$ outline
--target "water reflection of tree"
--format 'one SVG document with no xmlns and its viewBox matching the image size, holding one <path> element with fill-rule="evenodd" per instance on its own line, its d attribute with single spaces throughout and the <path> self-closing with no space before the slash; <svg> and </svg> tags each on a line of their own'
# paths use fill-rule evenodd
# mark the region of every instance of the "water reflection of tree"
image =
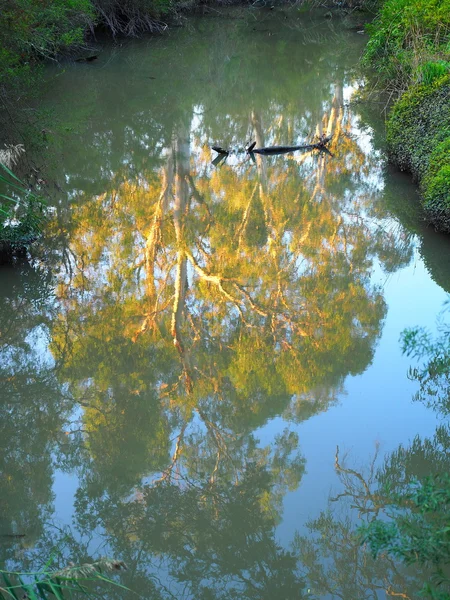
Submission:
<svg viewBox="0 0 450 600">
<path fill-rule="evenodd" d="M 134 498 L 125 503 L 116 497 L 89 503 L 89 517 L 99 520 L 107 531 L 108 542 L 133 570 L 149 568 L 163 580 L 165 586 L 170 587 L 176 597 L 220 598 L 225 597 L 268 598 L 279 585 L 288 597 L 297 597 L 303 587 L 295 558 L 275 541 L 274 528 L 279 518 L 279 509 L 273 499 L 284 494 L 286 472 L 292 471 L 293 478 L 289 483 L 297 485 L 303 469 L 303 461 L 293 461 L 290 456 L 297 441 L 283 435 L 278 441 L 274 452 L 258 450 L 253 444 L 246 448 L 240 463 L 238 454 L 233 452 L 234 466 L 239 469 L 239 479 L 230 485 L 229 478 L 206 472 L 209 458 L 199 455 L 187 457 L 190 469 L 167 472 L 137 491 Z M 90 522 L 83 520 L 80 524 L 84 527 Z"/>
<path fill-rule="evenodd" d="M 412 481 L 422 481 L 431 473 L 444 473 L 448 471 L 449 441 L 449 428 L 440 427 L 433 438 L 421 440 L 418 436 L 409 447 L 402 447 L 386 457 L 381 466 L 377 466 L 378 452 L 374 454 L 371 464 L 364 468 L 356 468 L 347 464 L 355 461 L 348 457 L 340 457 L 338 448 L 335 465 L 340 484 L 340 492 L 330 497 L 329 509 L 308 523 L 308 535 L 297 535 L 295 543 L 308 585 L 316 595 L 352 600 L 399 597 L 414 600 L 431 574 L 426 567 L 414 565 L 414 569 L 408 569 L 384 553 L 374 559 L 366 547 L 361 546 L 361 537 L 356 530 L 356 526 L 367 525 L 377 518 L 386 518 L 386 513 L 396 501 L 397 495 L 405 492 Z"/>
<path fill-rule="evenodd" d="M 195 382 L 198 390 L 207 387 L 220 394 L 225 382 L 236 390 L 245 385 L 247 398 L 261 391 L 266 398 L 304 393 L 330 379 L 335 382 L 347 372 L 359 372 L 370 361 L 373 339 L 378 335 L 383 309 L 382 296 L 369 286 L 369 271 L 373 258 L 381 253 L 380 243 L 384 238 L 395 253 L 395 238 L 374 232 L 356 211 L 362 201 L 369 206 L 371 192 L 367 184 L 357 191 L 367 169 L 364 155 L 354 143 L 337 138 L 336 146 L 341 155 L 327 164 L 320 156 L 318 169 L 313 170 L 310 157 L 303 165 L 265 162 L 258 156 L 256 170 L 250 165 L 212 172 L 207 164 L 208 152 L 194 162 L 187 124 L 177 128 L 172 146 L 166 150 L 166 167 L 135 184 L 125 183 L 112 193 L 87 204 L 79 214 L 79 241 L 73 244 L 74 255 L 86 264 L 71 282 L 75 287 L 66 309 L 83 316 L 83 331 L 92 319 L 105 319 L 106 312 L 118 311 L 107 319 L 107 327 L 125 320 L 119 314 L 128 313 L 121 335 L 131 336 L 135 343 L 145 344 L 141 337 L 159 341 L 160 348 L 170 333 L 178 358 L 167 346 L 166 355 L 182 367 L 176 378 L 172 364 L 164 384 L 166 396 L 181 394 L 180 384 L 190 396 Z M 261 137 L 260 118 L 252 114 L 257 137 Z M 342 109 L 333 118 L 339 120 L 336 130 L 344 127 Z M 140 325 L 132 332 L 132 323 L 142 314 Z M 86 234 L 93 220 L 101 226 Z M 258 398 L 259 412 L 264 404 Z M 336 314 L 341 324 L 336 328 Z"/>
<path fill-rule="evenodd" d="M 72 403 L 63 393 L 51 364 L 43 358 L 41 348 L 45 345 L 46 328 L 51 318 L 52 282 L 47 270 L 31 268 L 27 263 L 10 270 L 9 277 L 5 277 L 0 293 L 2 305 L 0 321 L 0 470 L 2 483 L 0 501 L 0 550 L 2 558 L 10 555 L 11 542 L 19 538 L 28 546 L 43 532 L 43 520 L 51 515 L 53 508 L 53 495 L 52 488 L 55 463 L 53 451 L 62 441 L 62 427 Z"/>
<path fill-rule="evenodd" d="M 389 519 L 403 527 L 405 538 L 399 541 L 399 548 L 412 560 L 420 550 L 421 538 L 439 553 L 439 536 L 446 525 L 447 515 L 434 512 L 443 508 L 438 504 L 428 506 L 428 511 L 420 511 L 410 495 L 414 486 L 430 485 L 448 472 L 450 467 L 450 429 L 446 423 L 437 428 L 433 437 L 422 439 L 419 435 L 407 446 L 402 446 L 386 456 L 379 466 L 378 449 L 367 468 L 357 468 L 348 465 L 349 459 L 341 456 L 338 447 L 335 459 L 335 467 L 340 483 L 340 491 L 330 498 L 329 509 L 309 524 L 310 536 L 297 536 L 296 543 L 308 582 L 315 592 L 345 599 L 378 598 L 381 590 L 389 597 L 416 598 L 424 585 L 434 581 L 433 577 L 439 572 L 438 586 L 430 594 L 438 593 L 445 597 L 448 592 L 448 568 L 443 564 L 416 560 L 413 569 L 407 570 L 393 560 L 387 552 L 379 552 L 376 561 L 361 545 L 361 533 L 355 532 L 355 525 L 363 525 L 365 533 L 372 531 L 371 543 L 393 549 L 395 542 L 383 544 L 383 532 L 378 532 L 379 538 L 371 526 Z M 435 362 L 442 358 L 443 345 L 436 344 L 427 346 L 426 362 L 423 371 L 430 369 L 429 377 L 435 375 Z M 436 409 L 445 408 L 445 400 L 448 396 L 447 378 L 433 380 L 432 394 L 442 401 L 432 405 Z M 421 399 L 429 403 L 423 392 Z"/>
</svg>

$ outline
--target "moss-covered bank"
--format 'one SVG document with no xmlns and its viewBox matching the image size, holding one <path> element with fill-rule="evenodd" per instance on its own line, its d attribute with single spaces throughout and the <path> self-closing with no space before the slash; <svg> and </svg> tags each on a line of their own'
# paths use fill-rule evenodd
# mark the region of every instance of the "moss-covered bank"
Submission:
<svg viewBox="0 0 450 600">
<path fill-rule="evenodd" d="M 387 126 L 387 138 L 390 158 L 400 169 L 409 171 L 419 183 L 426 215 L 436 228 L 450 233 L 450 76 L 444 76 L 430 85 L 422 84 L 415 85 L 402 95 L 391 111 Z"/>
<path fill-rule="evenodd" d="M 378 86 L 397 98 L 388 117 L 387 136 L 390 160 L 402 170 L 409 171 L 419 184 L 426 216 L 435 228 L 450 233 L 450 0 L 385 0 L 380 3 L 377 16 L 369 28 L 370 37 L 363 61 L 375 70 Z"/>
</svg>

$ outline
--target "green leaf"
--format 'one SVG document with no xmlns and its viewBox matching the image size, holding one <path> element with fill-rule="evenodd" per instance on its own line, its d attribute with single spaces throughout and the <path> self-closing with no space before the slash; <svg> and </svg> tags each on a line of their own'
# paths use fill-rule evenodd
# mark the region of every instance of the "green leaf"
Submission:
<svg viewBox="0 0 450 600">
<path fill-rule="evenodd" d="M 56 556 L 56 549 L 54 549 L 51 553 L 49 557 L 42 570 L 43 571 L 45 572 L 49 568 L 53 561 L 55 556 Z"/>
<path fill-rule="evenodd" d="M 14 595 L 7 589 L 0 587 L 0 599 L 5 600 L 11 600 L 11 597 L 14 598 Z M 6 594 L 6 598 L 5 595 L 3 595 Z M 4 592 L 4 594 L 3 593 L 1 592 Z"/>
</svg>

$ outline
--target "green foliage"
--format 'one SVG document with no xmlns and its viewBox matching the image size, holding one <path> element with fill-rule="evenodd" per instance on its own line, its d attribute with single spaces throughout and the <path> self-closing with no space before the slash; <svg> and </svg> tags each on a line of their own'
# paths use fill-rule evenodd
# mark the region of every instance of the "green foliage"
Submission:
<svg viewBox="0 0 450 600">
<path fill-rule="evenodd" d="M 421 590 L 436 600 L 450 600 L 450 581 L 447 566 L 450 562 L 450 525 L 448 517 L 450 509 L 450 476 L 446 471 L 448 428 L 443 427 L 437 430 L 436 440 L 439 444 L 422 443 L 417 437 L 409 450 L 401 448 L 386 465 L 384 474 L 378 479 L 384 483 L 381 495 L 386 499 L 388 521 L 377 519 L 358 529 L 362 542 L 368 544 L 374 557 L 386 552 L 408 564 L 418 563 L 432 567 L 431 581 Z M 402 350 L 406 355 L 425 361 L 420 367 L 410 369 L 409 376 L 420 383 L 420 390 L 416 397 L 446 415 L 450 413 L 450 324 L 445 322 L 446 310 L 444 310 L 439 323 L 439 336 L 434 338 L 422 328 L 413 328 L 403 331 L 401 338 Z M 411 477 L 409 472 L 412 461 L 407 454 L 421 456 L 422 474 L 416 472 Z M 391 473 L 394 464 L 401 465 L 403 473 Z M 392 480 L 403 482 L 396 488 L 391 487 Z M 446 301 L 445 309 L 450 306 L 450 301 Z"/>
<path fill-rule="evenodd" d="M 395 105 L 389 117 L 387 129 L 387 138 L 390 156 L 401 169 L 410 171 L 418 179 L 422 179 L 428 170 L 431 154 L 436 147 L 450 135 L 450 77 L 446 77 L 434 82 L 429 86 L 422 84 L 411 87 Z"/>
<path fill-rule="evenodd" d="M 450 529 L 448 518 L 450 507 L 450 476 L 444 475 L 428 477 L 420 483 L 416 483 L 402 493 L 392 495 L 391 522 L 384 522 L 377 519 L 359 530 L 363 544 L 367 543 L 375 557 L 384 551 L 408 564 L 420 563 L 430 565 L 433 571 L 431 582 L 422 590 L 433 598 L 450 599 L 449 587 L 450 581 L 443 570 L 450 561 Z"/>
<path fill-rule="evenodd" d="M 429 180 L 424 190 L 424 206 L 432 222 L 437 223 L 442 230 L 450 233 L 450 164 L 445 164 L 438 172 L 435 177 Z"/>
<path fill-rule="evenodd" d="M 447 75 L 450 71 L 450 62 L 442 60 L 438 60 L 436 61 L 428 61 L 421 65 L 419 69 L 420 71 L 420 80 L 427 86 L 431 85 L 435 81 Z"/>
<path fill-rule="evenodd" d="M 388 140 L 390 157 L 401 169 L 410 171 L 421 184 L 423 203 L 427 217 L 439 229 L 450 233 L 450 189 L 449 168 L 450 164 L 448 147 L 433 157 L 436 167 L 432 175 L 427 174 L 432 154 L 438 145 L 450 137 L 450 0 L 385 0 L 376 19 L 368 28 L 370 37 L 363 59 L 364 64 L 375 69 L 381 85 L 393 92 L 399 93 L 406 91 L 396 103 L 388 121 Z"/>
<path fill-rule="evenodd" d="M 437 145 L 432 152 L 429 159 L 428 171 L 423 183 L 424 195 L 424 205 L 431 216 L 434 222 L 442 222 L 444 225 L 443 229 L 450 232 L 450 135 L 446 139 Z"/>
<path fill-rule="evenodd" d="M 83 582 L 107 583 L 127 589 L 104 575 L 104 571 L 119 571 L 126 568 L 125 564 L 121 561 L 102 559 L 93 563 L 70 567 L 58 570 L 50 567 L 52 556 L 40 572 L 22 573 L 0 570 L 0 575 L 3 580 L 3 584 L 0 583 L 0 599 L 5 600 L 9 599 L 17 600 L 22 597 L 31 600 L 50 600 L 54 598 L 58 600 L 64 600 L 71 597 L 75 591 L 89 596 L 91 590 Z"/>
</svg>

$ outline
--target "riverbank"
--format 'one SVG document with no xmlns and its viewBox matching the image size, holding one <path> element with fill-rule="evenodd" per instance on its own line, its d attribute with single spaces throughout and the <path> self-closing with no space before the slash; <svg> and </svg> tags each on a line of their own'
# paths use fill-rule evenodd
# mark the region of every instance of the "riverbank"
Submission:
<svg viewBox="0 0 450 600">
<path fill-rule="evenodd" d="M 379 10 L 377 17 L 369 27 L 370 38 L 362 62 L 376 71 L 376 88 L 385 90 L 391 99 L 396 97 L 387 119 L 387 139 L 389 160 L 403 170 L 409 172 L 418 184 L 426 219 L 438 230 L 450 233 L 450 0 L 385 0 Z"/>
</svg>

